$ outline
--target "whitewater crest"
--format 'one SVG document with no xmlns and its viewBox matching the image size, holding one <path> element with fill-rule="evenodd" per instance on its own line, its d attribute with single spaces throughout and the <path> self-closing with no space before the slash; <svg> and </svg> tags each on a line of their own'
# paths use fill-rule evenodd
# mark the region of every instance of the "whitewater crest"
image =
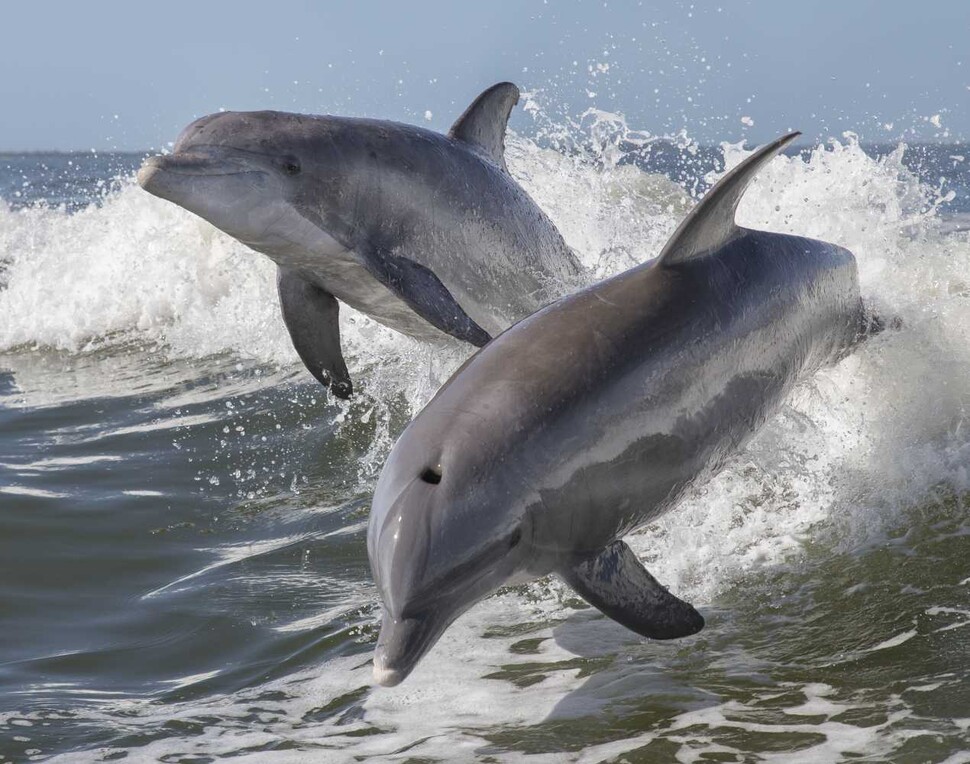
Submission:
<svg viewBox="0 0 970 764">
<path fill-rule="evenodd" d="M 737 211 L 740 225 L 819 238 L 850 248 L 858 257 L 862 294 L 883 313 L 900 318 L 905 329 L 884 335 L 835 368 L 817 375 L 744 453 L 744 465 L 726 470 L 685 513 L 676 513 L 634 545 L 664 577 L 698 588 L 684 593 L 703 601 L 724 579 L 701 579 L 697 572 L 714 561 L 740 575 L 750 564 L 798 548 L 804 533 L 850 495 L 905 505 L 938 482 L 957 480 L 964 442 L 959 425 L 970 376 L 968 233 L 947 231 L 938 212 L 952 192 L 923 184 L 903 165 L 905 146 L 873 159 L 852 136 L 771 163 L 752 184 Z M 297 368 L 298 362 L 278 312 L 273 264 L 192 215 L 145 194 L 128 180 L 100 203 L 73 213 L 54 207 L 0 208 L 0 352 L 9 360 L 38 347 L 82 354 L 133 345 L 148 347 L 154 357 L 175 361 L 228 355 L 260 364 Z M 686 187 L 635 165 L 658 144 L 655 138 L 628 129 L 620 116 L 596 112 L 587 116 L 566 154 L 513 134 L 506 153 L 511 172 L 550 216 L 584 262 L 589 283 L 654 257 L 701 191 L 748 153 L 738 144 L 721 145 L 722 167 L 704 172 L 698 146 L 682 136 L 670 143 L 698 173 Z M 349 360 L 361 378 L 364 405 L 334 408 L 335 422 L 363 412 L 383 423 L 365 463 L 365 481 L 377 470 L 402 412 L 413 414 L 471 351 L 456 343 L 434 346 L 405 338 L 348 308 L 340 320 Z M 777 513 L 778 503 L 800 507 L 798 513 Z M 723 543 L 743 552 L 725 557 Z M 675 553 L 690 544 L 697 554 Z M 714 537 L 730 540 L 706 547 Z M 297 373 L 285 378 L 311 382 Z"/>
<path fill-rule="evenodd" d="M 197 552 L 174 560 L 172 576 L 117 609 L 134 617 L 188 611 L 241 616 L 226 633 L 245 633 L 246 681 L 212 685 L 228 670 L 222 641 L 209 661 L 199 661 L 199 629 L 184 645 L 186 664 L 159 663 L 165 686 L 199 693 L 181 702 L 123 695 L 75 710 L 74 700 L 98 691 L 85 676 L 58 707 L 71 708 L 67 724 L 106 729 L 119 746 L 139 746 L 135 759 L 240 754 L 241 760 L 301 760 L 325 741 L 327 754 L 453 757 L 456 750 L 493 752 L 502 760 L 559 761 L 561 738 L 586 725 L 584 745 L 612 726 L 618 738 L 587 745 L 579 761 L 614 757 L 664 738 L 689 761 L 708 751 L 720 756 L 757 734 L 811 735 L 804 758 L 839 760 L 842 752 L 890 754 L 907 743 L 924 696 L 937 707 L 958 708 L 965 676 L 938 672 L 938 657 L 959 644 L 932 641 L 965 632 L 963 553 L 950 555 L 953 599 L 945 600 L 944 545 L 968 536 L 960 496 L 970 490 L 970 438 L 965 422 L 970 390 L 970 233 L 954 229 L 940 210 L 952 196 L 947 184 L 927 185 L 905 168 L 905 145 L 875 159 L 847 136 L 767 165 L 744 196 L 737 217 L 742 226 L 823 238 L 851 249 L 858 258 L 862 293 L 881 313 L 902 322 L 802 385 L 738 458 L 654 526 L 627 540 L 660 581 L 704 609 L 710 624 L 692 648 L 640 642 L 585 610 L 554 579 L 503 591 L 460 617 L 404 688 L 370 693 L 367 657 L 376 636 L 376 596 L 363 567 L 363 528 L 374 480 L 397 433 L 471 351 L 457 343 L 436 345 L 409 340 L 348 309 L 341 312 L 348 362 L 360 381 L 360 394 L 348 403 L 324 401 L 294 354 L 278 311 L 273 264 L 187 213 L 144 194 L 127 179 L 98 203 L 71 213 L 55 206 L 0 207 L 0 371 L 0 385 L 12 386 L 32 422 L 28 459 L 3 458 L 12 499 L 70 507 L 83 487 L 96 491 L 99 517 L 117 488 L 125 492 L 124 522 L 156 509 L 166 524 L 181 483 L 148 483 L 148 476 L 189 475 L 184 501 L 192 507 L 212 487 L 218 534 L 168 527 L 143 548 L 171 554 L 165 538 L 188 538 Z M 506 154 L 510 169 L 581 256 L 589 283 L 654 257 L 699 195 L 748 152 L 731 143 L 712 154 L 681 135 L 667 141 L 629 129 L 619 116 L 590 111 L 575 127 L 546 126 L 546 144 L 513 135 Z M 831 662 L 876 659 L 902 645 L 898 667 L 927 654 L 917 679 L 867 686 L 870 663 L 817 678 Z M 0 726 L 10 734 L 39 738 L 49 718 L 40 710 L 0 714 Z M 57 430 L 44 430 L 59 414 L 37 408 L 124 394 L 113 422 L 102 417 L 103 406 L 75 406 Z M 670 177 L 638 168 L 666 151 L 682 160 Z M 44 662 L 29 678 L 32 692 L 50 692 Z M 294 645 L 307 644 L 309 669 L 293 669 Z M 258 619 L 266 621 L 265 652 L 252 653 Z M 37 431 L 62 450 L 35 456 Z M 110 756 L 105 750 L 63 754 L 63 762 Z M 278 678 L 263 678 L 278 635 Z M 145 655 L 157 644 L 120 642 L 123 652 Z M 338 653 L 321 660 L 320 634 L 326 630 Z M 540 753 L 504 755 L 523 739 Z M 46 522 L 35 534 L 46 551 L 53 531 Z M 107 619 L 105 645 L 119 646 L 113 620 Z M 69 548 L 75 554 L 76 509 L 71 506 Z M 913 577 L 913 562 L 925 562 L 926 578 Z"/>
</svg>

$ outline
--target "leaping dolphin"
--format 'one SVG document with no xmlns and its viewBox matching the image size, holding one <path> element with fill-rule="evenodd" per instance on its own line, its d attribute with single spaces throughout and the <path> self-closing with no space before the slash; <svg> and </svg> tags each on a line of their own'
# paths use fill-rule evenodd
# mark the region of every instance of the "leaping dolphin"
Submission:
<svg viewBox="0 0 970 764">
<path fill-rule="evenodd" d="M 195 121 L 182 132 L 171 155 L 149 157 L 137 174 L 141 188 L 190 210 L 279 264 L 278 289 L 284 320 L 298 354 L 312 374 L 339 397 L 348 397 L 353 387 L 339 346 L 338 300 L 397 330 L 419 338 L 455 337 L 482 347 L 491 337 L 566 291 L 582 268 L 551 222 L 509 173 L 504 162 L 504 139 L 508 117 L 520 94 L 515 85 L 501 82 L 479 95 L 446 135 L 413 126 L 378 120 L 270 112 L 220 112 Z"/>
<path fill-rule="evenodd" d="M 391 452 L 377 484 L 368 531 L 368 555 L 385 610 L 373 662 L 376 682 L 390 686 L 402 681 L 455 617 L 501 586 L 555 573 L 594 607 L 640 635 L 656 639 L 682 638 L 703 628 L 703 616 L 668 591 L 642 565 L 621 537 L 673 508 L 688 486 L 710 476 L 758 430 L 799 380 L 845 355 L 870 324 L 860 298 L 855 259 L 847 249 L 820 241 L 741 228 L 734 223 L 736 205 L 756 172 L 799 134 L 794 132 L 755 152 L 720 180 L 682 223 L 656 259 L 556 302 L 507 330 L 464 364 L 404 431 Z"/>
</svg>

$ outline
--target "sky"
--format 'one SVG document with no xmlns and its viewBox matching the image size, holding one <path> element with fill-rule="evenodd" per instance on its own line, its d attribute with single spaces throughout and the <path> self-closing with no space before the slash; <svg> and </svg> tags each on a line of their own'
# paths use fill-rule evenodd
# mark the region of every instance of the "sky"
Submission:
<svg viewBox="0 0 970 764">
<path fill-rule="evenodd" d="M 370 2 L 308 2 L 297 0 L 139 3 L 108 1 L 89 3 L 5 3 L 4 40 L 0 48 L 0 151 L 55 150 L 144 150 L 165 148 L 192 119 L 222 109 L 264 109 L 377 117 L 422 124 L 443 131 L 482 89 L 504 79 L 517 83 L 537 110 L 516 109 L 511 126 L 527 134 L 537 129 L 537 114 L 556 123 L 581 119 L 591 108 L 622 115 L 631 128 L 659 135 L 683 133 L 703 143 L 743 140 L 758 144 L 791 129 L 802 129 L 806 142 L 842 137 L 848 130 L 869 141 L 970 140 L 970 1 L 952 0 L 918 3 L 895 0 L 816 0 L 808 4 L 774 0 L 625 0 L 533 0 Z"/>
</svg>

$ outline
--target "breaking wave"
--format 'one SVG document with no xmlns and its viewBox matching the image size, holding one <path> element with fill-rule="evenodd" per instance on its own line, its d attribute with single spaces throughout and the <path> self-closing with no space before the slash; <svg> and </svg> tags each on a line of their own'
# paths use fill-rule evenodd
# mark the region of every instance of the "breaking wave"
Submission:
<svg viewBox="0 0 970 764">
<path fill-rule="evenodd" d="M 946 184 L 928 185 L 906 168 L 904 144 L 875 157 L 849 137 L 774 160 L 756 179 L 741 202 L 738 221 L 746 226 L 831 240 L 856 253 L 863 297 L 898 325 L 801 385 L 784 409 L 722 473 L 687 497 L 680 508 L 629 540 L 654 573 L 682 597 L 709 606 L 752 577 L 776 587 L 771 571 L 791 571 L 819 544 L 830 558 L 874 544 L 897 532 L 917 506 L 952 507 L 935 518 L 953 533 L 965 533 L 959 498 L 970 489 L 970 433 L 966 425 L 970 387 L 970 234 L 940 212 L 953 195 Z M 50 206 L 0 207 L 0 365 L 10 368 L 27 404 L 60 399 L 45 387 L 58 384 L 48 374 L 32 373 L 27 359 L 36 348 L 109 360 L 124 352 L 147 354 L 161 365 L 245 363 L 269 369 L 260 385 L 315 385 L 301 372 L 278 313 L 274 265 L 188 213 L 144 193 L 128 180 L 100 203 L 72 213 Z M 493 597 L 458 621 L 403 688 L 367 695 L 369 666 L 353 655 L 330 662 L 324 678 L 307 673 L 189 706 L 137 707 L 147 726 L 210 712 L 233 720 L 218 738 L 200 737 L 182 752 L 226 753 L 284 738 L 298 746 L 327 733 L 336 748 L 353 745 L 359 755 L 446 756 L 457 745 L 498 745 L 493 727 L 520 728 L 608 706 L 594 679 L 570 704 L 561 698 L 581 684 L 576 675 L 602 655 L 623 651 L 616 632 L 589 618 L 570 634 L 556 631 L 576 606 L 569 592 L 554 582 L 541 582 Z M 556 223 L 587 266 L 590 283 L 654 257 L 700 193 L 747 154 L 740 145 L 724 144 L 712 157 L 685 137 L 663 142 L 630 130 L 615 115 L 591 113 L 579 139 L 556 149 L 516 135 L 509 141 L 508 167 Z M 342 336 L 362 393 L 354 403 L 333 403 L 322 412 L 339 437 L 363 417 L 376 423 L 361 461 L 358 489 L 367 492 L 396 433 L 470 352 L 456 343 L 434 346 L 403 338 L 350 309 L 342 311 Z M 785 711 L 785 729 L 795 736 L 809 729 L 825 738 L 818 760 L 848 751 L 894 750 L 908 738 L 883 730 L 907 713 L 901 700 L 880 727 L 848 727 L 838 716 L 858 707 L 821 681 L 800 685 L 804 703 Z M 663 736 L 694 753 L 731 750 L 724 726 L 745 728 L 737 714 L 748 706 L 723 700 L 673 711 Z M 248 729 L 245 710 L 257 695 L 302 683 L 274 713 Z M 860 656 L 920 637 L 862 629 Z M 603 758 L 648 743 L 635 737 L 591 746 L 584 755 Z M 290 723 L 333 703 L 356 710 L 347 722 L 321 713 L 317 727 Z M 682 172 L 676 183 L 650 162 L 662 151 L 680 156 Z M 517 629 L 530 620 L 546 646 L 522 652 Z M 91 377 L 72 395 L 114 395 L 110 383 Z M 160 737 L 141 751 L 146 757 L 171 753 L 173 744 Z M 601 681 L 643 681 L 631 670 L 608 669 Z M 462 712 L 478 714 L 475 730 L 457 730 Z M 495 682 L 498 664 L 524 667 L 506 680 Z M 343 606 L 361 606 L 374 595 L 352 591 Z M 536 663 L 551 666 L 534 685 L 527 680 Z M 286 626 L 293 632 L 314 627 L 301 621 Z M 809 715 L 826 721 L 806 726 Z"/>
</svg>

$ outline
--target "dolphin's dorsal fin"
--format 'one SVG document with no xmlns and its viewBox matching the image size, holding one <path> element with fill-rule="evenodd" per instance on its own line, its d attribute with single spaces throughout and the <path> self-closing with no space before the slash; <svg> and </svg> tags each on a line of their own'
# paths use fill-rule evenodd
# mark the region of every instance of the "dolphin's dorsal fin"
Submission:
<svg viewBox="0 0 970 764">
<path fill-rule="evenodd" d="M 674 265 L 711 252 L 719 248 L 739 234 L 741 230 L 735 223 L 736 208 L 745 190 L 758 171 L 781 150 L 799 136 L 801 132 L 792 132 L 757 150 L 720 179 L 682 222 L 657 258 L 660 265 Z"/>
<path fill-rule="evenodd" d="M 456 121 L 449 132 L 451 138 L 468 143 L 482 151 L 494 162 L 506 170 L 504 158 L 504 139 L 508 120 L 511 110 L 519 98 L 519 88 L 510 82 L 502 82 L 491 87 L 478 96 Z"/>
</svg>

